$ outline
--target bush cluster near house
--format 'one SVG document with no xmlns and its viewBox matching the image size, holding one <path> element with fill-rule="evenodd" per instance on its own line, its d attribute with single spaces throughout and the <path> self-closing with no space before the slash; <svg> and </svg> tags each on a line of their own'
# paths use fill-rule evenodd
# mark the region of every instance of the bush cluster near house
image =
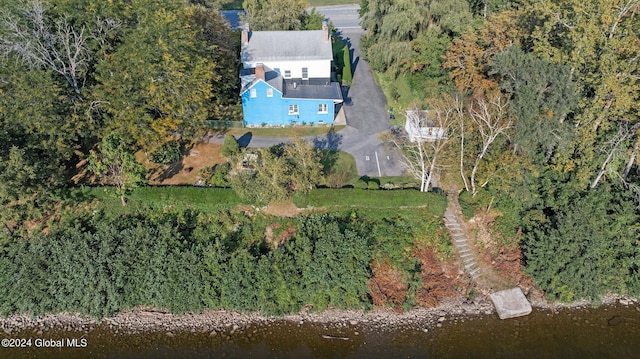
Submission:
<svg viewBox="0 0 640 359">
<path fill-rule="evenodd" d="M 343 48 L 343 60 L 342 62 L 344 65 L 342 69 L 342 84 L 346 86 L 351 86 L 352 84 L 352 72 L 351 59 L 349 47 L 345 45 Z"/>
</svg>

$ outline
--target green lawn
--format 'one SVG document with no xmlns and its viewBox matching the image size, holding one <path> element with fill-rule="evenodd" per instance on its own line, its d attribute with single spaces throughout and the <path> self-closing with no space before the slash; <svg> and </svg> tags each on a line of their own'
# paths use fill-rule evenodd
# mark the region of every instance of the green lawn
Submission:
<svg viewBox="0 0 640 359">
<path fill-rule="evenodd" d="M 311 7 L 328 6 L 336 5 L 340 5 L 359 4 L 359 1 L 355 0 L 309 0 L 308 2 Z M 242 9 L 243 0 L 230 0 L 221 6 L 223 10 L 231 10 Z"/>
<path fill-rule="evenodd" d="M 124 208 L 112 188 L 106 187 L 85 187 L 73 189 L 69 197 L 77 201 L 98 201 L 97 209 L 101 209 L 115 214 L 135 212 L 143 208 L 153 207 L 158 208 L 194 209 L 207 213 L 213 213 L 221 210 L 232 209 L 243 203 L 233 190 L 224 188 L 214 188 L 183 186 L 149 186 L 136 189 L 127 197 L 127 204 Z M 446 200 L 444 196 L 431 193 L 422 193 L 414 189 L 396 190 L 372 190 L 353 188 L 336 189 L 320 188 L 312 191 L 306 195 L 296 195 L 293 202 L 300 208 L 309 206 L 316 207 L 345 208 L 392 209 L 402 207 L 425 207 L 428 212 L 436 216 L 442 216 L 446 207 Z"/>
<path fill-rule="evenodd" d="M 323 6 L 342 5 L 359 4 L 360 2 L 356 0 L 309 0 L 309 3 L 311 7 Z"/>
<path fill-rule="evenodd" d="M 224 131 L 234 135 L 243 135 L 249 133 L 253 136 L 268 137 L 302 137 L 323 135 L 333 130 L 336 132 L 347 126 L 341 125 L 336 126 L 309 126 L 274 128 L 230 128 Z"/>
<path fill-rule="evenodd" d="M 321 151 L 321 161 L 325 175 L 325 181 L 320 183 L 321 185 L 333 187 L 340 187 L 346 185 L 353 184 L 357 182 L 359 178 L 354 157 L 350 154 L 342 151 L 326 150 Z"/>
<path fill-rule="evenodd" d="M 227 0 L 229 1 L 223 3 L 222 5 L 222 9 L 225 10 L 238 10 L 242 9 L 243 0 Z"/>
<path fill-rule="evenodd" d="M 391 122 L 395 125 L 404 127 L 404 123 L 405 117 L 403 113 L 408 107 L 414 103 L 420 102 L 420 98 L 416 97 L 412 92 L 404 76 L 394 77 L 393 75 L 386 73 L 381 74 L 375 73 L 374 74 L 376 81 L 380 86 L 384 93 L 388 101 L 388 109 L 393 108 L 395 113 L 395 119 L 391 119 Z"/>
<path fill-rule="evenodd" d="M 385 208 L 392 209 L 400 207 L 412 207 L 425 206 L 431 214 L 438 216 L 442 216 L 446 208 L 446 199 L 444 196 L 431 193 L 422 193 L 416 190 L 409 189 L 403 190 L 379 190 L 353 189 L 346 188 L 344 189 L 318 189 L 312 190 L 307 196 L 297 196 L 294 201 L 298 207 L 312 206 L 313 207 L 350 207 L 373 208 Z"/>
<path fill-rule="evenodd" d="M 82 197 L 86 199 L 95 199 L 99 201 L 98 208 L 115 214 L 122 213 L 134 212 L 143 207 L 172 208 L 183 209 L 189 208 L 208 213 L 234 208 L 242 202 L 233 190 L 224 188 L 214 188 L 183 186 L 151 186 L 135 189 L 127 198 L 127 204 L 124 208 L 112 188 L 104 187 L 82 188 L 73 191 L 82 192 L 81 196 L 76 193 L 75 198 Z"/>
</svg>

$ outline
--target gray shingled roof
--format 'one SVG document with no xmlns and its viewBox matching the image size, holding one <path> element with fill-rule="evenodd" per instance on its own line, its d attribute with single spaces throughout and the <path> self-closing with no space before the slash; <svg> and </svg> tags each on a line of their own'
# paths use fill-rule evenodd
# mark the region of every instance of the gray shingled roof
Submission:
<svg viewBox="0 0 640 359">
<path fill-rule="evenodd" d="M 283 93 L 283 79 L 281 75 L 277 72 L 265 66 L 265 81 L 270 85 L 280 92 Z M 241 69 L 240 73 L 240 77 L 242 82 L 242 87 L 240 93 L 244 93 L 248 89 L 257 81 L 255 75 L 255 68 L 251 68 L 247 69 Z"/>
<path fill-rule="evenodd" d="M 242 49 L 241 56 L 243 62 L 249 62 L 293 60 L 331 60 L 333 56 L 332 51 L 331 41 L 324 41 L 324 34 L 322 30 L 314 30 L 310 31 L 252 31 L 250 34 L 250 39 L 248 44 L 242 44 Z"/>
<path fill-rule="evenodd" d="M 286 83 L 285 87 L 285 91 L 283 95 L 284 98 L 314 99 L 323 99 L 327 100 L 329 99 L 342 102 L 343 98 L 340 86 L 337 82 L 333 82 L 326 85 L 320 85 L 298 84 L 294 87 L 292 83 Z"/>
</svg>

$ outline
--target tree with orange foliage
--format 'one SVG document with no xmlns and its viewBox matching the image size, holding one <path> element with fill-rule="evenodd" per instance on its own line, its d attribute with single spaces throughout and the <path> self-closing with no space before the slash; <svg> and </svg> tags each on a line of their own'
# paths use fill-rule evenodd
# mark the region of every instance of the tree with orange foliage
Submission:
<svg viewBox="0 0 640 359">
<path fill-rule="evenodd" d="M 513 45 L 518 43 L 518 31 L 515 25 L 517 13 L 513 11 L 505 11 L 491 16 L 485 20 L 483 26 L 480 31 L 469 32 L 454 40 L 446 53 L 443 66 L 450 71 L 450 76 L 459 91 L 470 94 L 475 97 L 486 95 L 497 90 L 497 82 L 488 74 L 491 58 L 497 53 L 504 51 Z"/>
</svg>

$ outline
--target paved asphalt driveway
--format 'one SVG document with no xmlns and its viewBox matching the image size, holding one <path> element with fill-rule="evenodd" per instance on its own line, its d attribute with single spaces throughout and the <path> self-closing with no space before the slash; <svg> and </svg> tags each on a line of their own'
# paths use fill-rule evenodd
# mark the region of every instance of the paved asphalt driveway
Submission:
<svg viewBox="0 0 640 359">
<path fill-rule="evenodd" d="M 316 147 L 327 149 L 338 149 L 352 154 L 355 158 L 359 176 L 366 175 L 371 177 L 404 175 L 399 160 L 399 153 L 387 150 L 379 138 L 380 133 L 384 132 L 392 126 L 388 119 L 388 114 L 386 108 L 386 99 L 380 87 L 376 84 L 369 66 L 360 56 L 360 37 L 363 31 L 359 26 L 358 13 L 359 5 L 342 5 L 338 6 L 317 7 L 316 10 L 329 18 L 337 29 L 340 36 L 348 42 L 352 51 L 353 84 L 346 95 L 344 106 L 347 122 L 347 127 L 336 133 L 323 136 L 306 138 L 315 143 Z M 254 147 L 268 147 L 272 145 L 289 141 L 289 138 L 277 138 L 254 137 L 240 139 L 242 145 Z M 210 138 L 210 142 L 223 142 L 223 136 Z"/>
</svg>

